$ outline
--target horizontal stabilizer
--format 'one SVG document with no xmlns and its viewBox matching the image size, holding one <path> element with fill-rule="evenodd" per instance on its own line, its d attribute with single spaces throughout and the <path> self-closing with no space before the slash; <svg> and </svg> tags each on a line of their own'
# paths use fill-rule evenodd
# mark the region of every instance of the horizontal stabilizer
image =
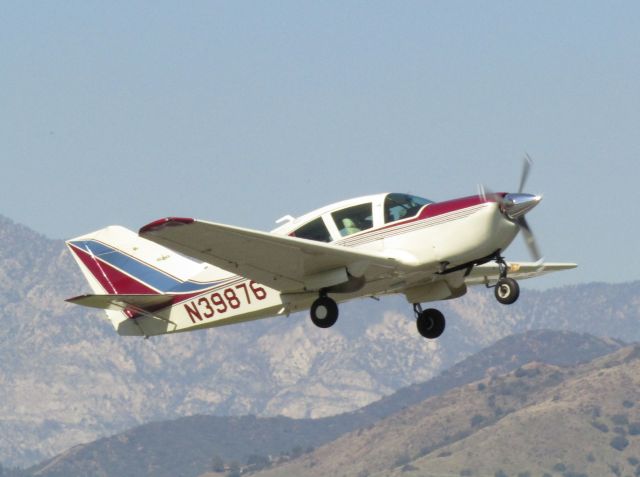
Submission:
<svg viewBox="0 0 640 477">
<path fill-rule="evenodd" d="M 67 299 L 66 301 L 70 303 L 100 309 L 121 311 L 125 310 L 138 311 L 152 311 L 171 304 L 173 297 L 168 295 L 150 294 L 133 294 L 129 295 L 117 294 L 87 294 Z"/>
</svg>

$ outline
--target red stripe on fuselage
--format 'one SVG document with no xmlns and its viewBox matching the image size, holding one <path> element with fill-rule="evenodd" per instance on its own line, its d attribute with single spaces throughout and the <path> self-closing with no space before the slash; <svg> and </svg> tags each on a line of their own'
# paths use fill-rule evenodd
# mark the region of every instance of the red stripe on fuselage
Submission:
<svg viewBox="0 0 640 477">
<path fill-rule="evenodd" d="M 371 232 L 383 230 L 395 227 L 430 218 L 433 218 L 444 214 L 461 210 L 486 203 L 495 202 L 495 200 L 478 196 L 470 196 L 446 201 L 425 205 L 417 215 L 408 219 L 401 221 L 395 221 L 379 228 L 366 230 Z"/>
<path fill-rule="evenodd" d="M 418 217 L 420 219 L 429 218 L 448 213 L 491 202 L 495 202 L 495 200 L 479 197 L 481 196 L 470 196 L 451 200 L 437 203 L 430 204 L 422 210 Z"/>
</svg>

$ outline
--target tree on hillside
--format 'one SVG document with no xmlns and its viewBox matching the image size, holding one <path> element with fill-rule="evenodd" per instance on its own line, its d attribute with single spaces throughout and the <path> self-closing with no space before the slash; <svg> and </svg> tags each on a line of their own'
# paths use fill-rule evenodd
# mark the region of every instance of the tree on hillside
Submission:
<svg viewBox="0 0 640 477">
<path fill-rule="evenodd" d="M 471 421 L 470 422 L 472 427 L 476 427 L 483 423 L 485 421 L 486 417 L 480 414 L 475 414 L 471 419 Z"/>
<path fill-rule="evenodd" d="M 610 443 L 611 447 L 619 451 L 623 451 L 629 444 L 629 441 L 624 437 L 619 435 L 615 437 L 610 441 Z"/>
<path fill-rule="evenodd" d="M 293 447 L 290 453 L 291 458 L 295 459 L 296 458 L 300 457 L 303 453 L 304 451 L 302 447 L 298 445 L 294 447 Z"/>
<path fill-rule="evenodd" d="M 225 468 L 223 459 L 218 455 L 214 455 L 211 462 L 211 468 L 213 472 L 224 472 Z"/>
<path fill-rule="evenodd" d="M 247 459 L 247 465 L 253 470 L 259 470 L 269 466 L 269 460 L 267 457 L 255 454 L 251 454 Z"/>
<path fill-rule="evenodd" d="M 229 467 L 229 472 L 226 477 L 238 477 L 241 475 L 240 468 L 240 464 L 236 461 L 232 461 Z"/>
<path fill-rule="evenodd" d="M 628 416 L 625 414 L 617 414 L 610 417 L 611 421 L 615 424 L 620 426 L 629 424 Z"/>
</svg>

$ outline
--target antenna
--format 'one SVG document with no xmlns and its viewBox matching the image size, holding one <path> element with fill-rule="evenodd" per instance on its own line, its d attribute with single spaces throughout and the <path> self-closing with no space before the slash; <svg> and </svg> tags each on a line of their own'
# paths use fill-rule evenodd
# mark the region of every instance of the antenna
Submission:
<svg viewBox="0 0 640 477">
<path fill-rule="evenodd" d="M 278 224 L 285 223 L 283 222 L 289 223 L 295 220 L 296 219 L 292 216 L 288 214 L 276 220 L 275 222 Z"/>
</svg>

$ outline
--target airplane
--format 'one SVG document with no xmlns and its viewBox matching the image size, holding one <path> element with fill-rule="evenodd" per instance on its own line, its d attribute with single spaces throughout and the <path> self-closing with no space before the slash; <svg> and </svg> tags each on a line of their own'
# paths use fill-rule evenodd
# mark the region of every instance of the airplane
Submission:
<svg viewBox="0 0 640 477">
<path fill-rule="evenodd" d="M 311 321 L 320 328 L 329 328 L 338 320 L 338 303 L 361 297 L 377 298 L 384 295 L 403 294 L 412 305 L 418 333 L 428 339 L 439 338 L 446 327 L 445 316 L 435 308 L 423 309 L 422 303 L 457 298 L 465 295 L 469 286 L 482 285 L 494 289 L 495 298 L 502 304 L 512 304 L 519 298 L 520 290 L 517 280 L 576 267 L 575 263 L 544 263 L 525 216 L 542 200 L 541 196 L 522 192 L 532 162 L 527 156 L 517 193 L 495 193 L 481 188 L 477 195 L 438 202 L 405 193 L 381 193 L 331 204 L 298 217 L 284 216 L 275 230 L 266 232 L 183 217 L 168 217 L 146 224 L 137 233 L 120 226 L 112 226 L 66 241 L 67 245 L 94 293 L 77 296 L 66 300 L 71 303 L 105 310 L 117 333 L 124 336 L 153 336 L 219 326 L 309 310 Z M 502 254 L 520 231 L 523 235 L 534 262 L 507 262 Z"/>
</svg>

